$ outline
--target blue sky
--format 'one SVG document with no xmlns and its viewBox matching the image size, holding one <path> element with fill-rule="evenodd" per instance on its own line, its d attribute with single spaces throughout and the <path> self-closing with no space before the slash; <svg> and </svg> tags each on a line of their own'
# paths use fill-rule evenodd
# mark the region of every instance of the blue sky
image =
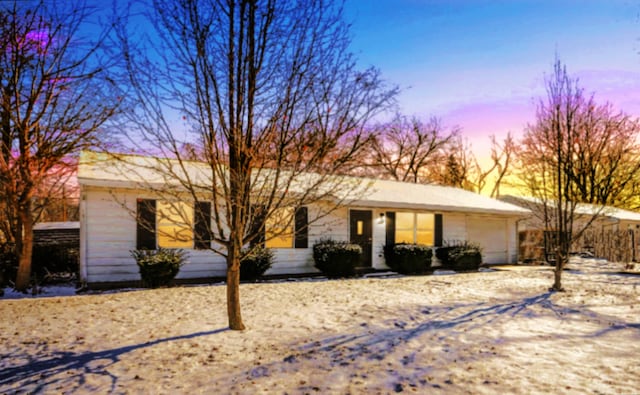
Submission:
<svg viewBox="0 0 640 395">
<path fill-rule="evenodd" d="M 377 66 L 389 82 L 399 85 L 403 90 L 399 98 L 401 113 L 423 117 L 438 116 L 448 125 L 459 125 L 474 146 L 481 150 L 488 145 L 488 135 L 504 136 L 508 130 L 519 136 L 527 122 L 533 122 L 536 102 L 544 95 L 544 77 L 551 71 L 556 52 L 572 76 L 578 77 L 585 92 L 594 93 L 597 102 L 611 102 L 616 108 L 640 117 L 640 2 L 611 0 L 535 1 L 529 0 L 496 1 L 478 0 L 346 0 L 345 18 L 352 23 L 352 49 L 357 55 L 362 66 Z"/>
</svg>

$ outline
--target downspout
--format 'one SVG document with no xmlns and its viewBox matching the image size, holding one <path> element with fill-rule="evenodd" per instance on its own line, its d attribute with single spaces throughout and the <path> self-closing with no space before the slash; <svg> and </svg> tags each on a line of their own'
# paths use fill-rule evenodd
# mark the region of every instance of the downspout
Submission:
<svg viewBox="0 0 640 395">
<path fill-rule="evenodd" d="M 516 258 L 515 263 L 518 264 L 519 260 L 520 243 L 519 230 L 519 226 L 520 222 L 525 220 L 528 218 L 524 217 L 520 217 L 522 218 L 517 219 L 515 223 L 516 237 Z"/>
<path fill-rule="evenodd" d="M 87 262 L 88 250 L 88 246 L 87 239 L 88 229 L 86 217 L 86 195 L 81 186 L 80 189 L 80 249 L 79 253 L 80 257 L 80 278 L 81 288 L 86 288 L 87 284 L 88 276 Z"/>
</svg>

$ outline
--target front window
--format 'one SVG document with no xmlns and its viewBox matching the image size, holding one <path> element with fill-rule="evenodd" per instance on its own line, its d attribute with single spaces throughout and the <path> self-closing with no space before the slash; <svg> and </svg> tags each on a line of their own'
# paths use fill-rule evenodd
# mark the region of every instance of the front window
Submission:
<svg viewBox="0 0 640 395">
<path fill-rule="evenodd" d="M 158 201 L 157 206 L 157 234 L 158 246 L 162 248 L 192 248 L 194 236 L 192 224 L 193 214 L 193 208 L 190 203 L 180 202 L 174 202 Z"/>
<path fill-rule="evenodd" d="M 294 210 L 292 207 L 283 207 L 275 210 L 265 221 L 265 246 L 268 248 L 292 248 L 294 239 L 294 224 L 293 220 Z"/>
<path fill-rule="evenodd" d="M 395 243 L 421 244 L 428 245 L 434 245 L 434 215 L 429 213 L 421 213 L 397 212 L 395 216 Z"/>
</svg>

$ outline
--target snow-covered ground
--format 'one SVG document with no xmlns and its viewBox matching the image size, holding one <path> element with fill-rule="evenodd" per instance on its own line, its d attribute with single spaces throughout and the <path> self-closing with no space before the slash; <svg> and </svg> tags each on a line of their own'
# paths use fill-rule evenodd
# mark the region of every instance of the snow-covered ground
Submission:
<svg viewBox="0 0 640 395">
<path fill-rule="evenodd" d="M 594 260 L 576 260 L 564 275 L 565 293 L 547 293 L 554 275 L 547 267 L 426 276 L 242 284 L 241 293 L 246 332 L 227 331 L 225 289 L 222 285 L 184 287 L 43 298 L 0 299 L 0 393 L 247 393 L 383 393 L 406 392 L 424 393 L 515 394 L 640 394 L 640 276 L 618 274 L 621 266 Z"/>
</svg>

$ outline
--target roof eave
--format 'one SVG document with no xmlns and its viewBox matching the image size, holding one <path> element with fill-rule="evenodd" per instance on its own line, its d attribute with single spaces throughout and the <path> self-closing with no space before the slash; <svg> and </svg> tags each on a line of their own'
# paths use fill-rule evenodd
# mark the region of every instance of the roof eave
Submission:
<svg viewBox="0 0 640 395">
<path fill-rule="evenodd" d="M 387 201 L 361 200 L 351 201 L 349 205 L 356 206 L 378 208 L 400 209 L 421 210 L 425 210 L 439 212 L 464 212 L 471 213 L 494 214 L 506 216 L 513 216 L 524 217 L 530 215 L 531 211 L 525 209 L 519 210 L 505 210 L 475 207 L 448 205 L 439 205 L 420 203 L 397 202 Z"/>
</svg>

